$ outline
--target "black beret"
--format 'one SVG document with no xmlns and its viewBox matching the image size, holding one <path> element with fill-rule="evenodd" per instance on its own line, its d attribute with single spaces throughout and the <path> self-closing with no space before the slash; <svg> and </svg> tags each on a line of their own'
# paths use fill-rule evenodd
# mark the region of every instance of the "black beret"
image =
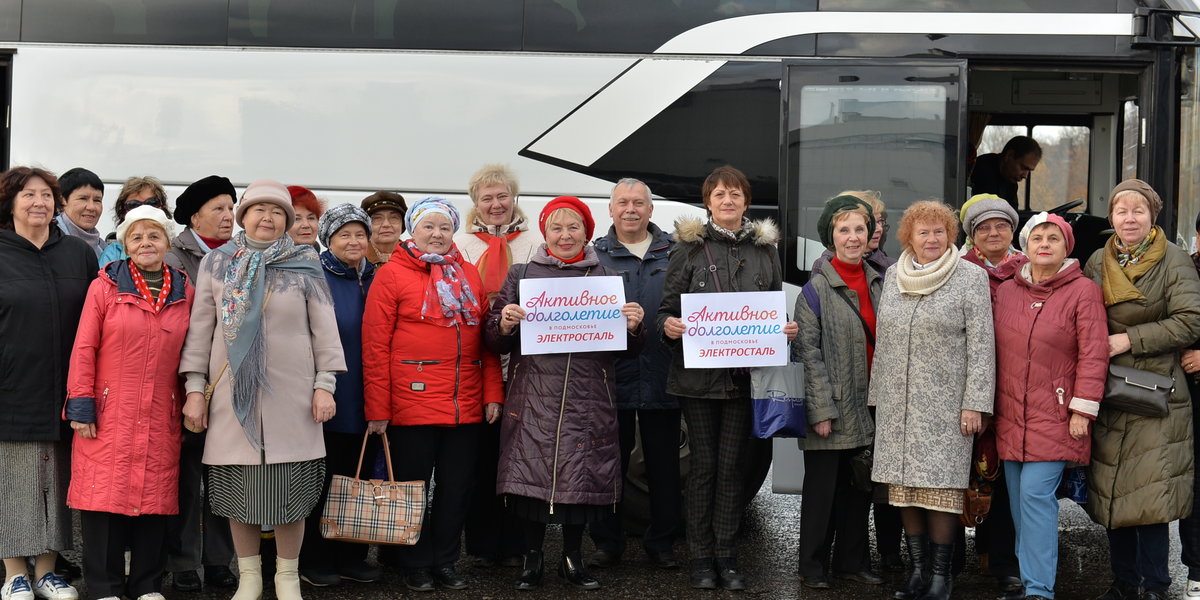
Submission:
<svg viewBox="0 0 1200 600">
<path fill-rule="evenodd" d="M 868 239 L 873 235 L 876 225 L 871 206 L 857 197 L 848 195 L 842 195 L 833 198 L 827 202 L 817 222 L 817 227 L 821 242 L 828 248 L 833 249 L 833 218 L 839 213 L 861 207 L 865 209 L 866 215 L 867 233 Z"/>
<path fill-rule="evenodd" d="M 228 178 L 216 175 L 210 175 L 189 185 L 176 200 L 174 218 L 177 223 L 186 226 L 190 226 L 190 219 L 206 203 L 213 198 L 226 193 L 236 202 L 237 196 L 235 188 Z"/>
</svg>

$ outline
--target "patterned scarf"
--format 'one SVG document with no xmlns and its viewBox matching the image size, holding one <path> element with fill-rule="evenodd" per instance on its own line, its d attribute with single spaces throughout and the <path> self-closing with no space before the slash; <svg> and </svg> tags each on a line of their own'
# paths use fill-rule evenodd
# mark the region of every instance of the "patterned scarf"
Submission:
<svg viewBox="0 0 1200 600">
<path fill-rule="evenodd" d="M 506 225 L 490 226 L 484 223 L 476 215 L 472 220 L 471 231 L 474 236 L 488 244 L 488 247 L 476 262 L 482 281 L 483 293 L 489 298 L 496 296 L 502 286 L 512 262 L 512 256 L 509 243 L 527 229 L 525 216 L 514 208 L 513 220 Z"/>
<path fill-rule="evenodd" d="M 131 276 L 139 293 L 152 307 L 155 314 L 160 313 L 164 307 L 172 288 L 172 279 L 171 270 L 162 264 L 162 287 L 156 300 L 140 270 L 134 264 L 132 259 L 128 259 Z"/>
<path fill-rule="evenodd" d="M 998 264 L 992 264 L 985 254 L 978 248 L 971 249 L 984 267 L 996 267 L 1007 262 L 1014 257 L 1019 254 L 1019 251 L 1010 247 Z"/>
<path fill-rule="evenodd" d="M 312 277 L 323 283 L 324 277 L 316 252 L 310 245 L 296 246 L 288 235 L 284 235 L 264 249 L 257 249 L 248 240 L 244 231 L 240 231 L 232 239 L 232 244 L 224 245 L 215 250 L 231 257 L 223 279 L 224 287 L 218 311 L 222 323 L 230 370 L 233 380 L 233 394 L 232 401 L 235 414 L 252 446 L 262 448 L 261 435 L 254 417 L 259 393 L 268 389 L 262 315 L 265 309 L 266 289 L 266 270 L 271 269 L 289 270 Z"/>
<path fill-rule="evenodd" d="M 1106 307 L 1127 301 L 1145 299 L 1145 294 L 1134 284 L 1165 256 L 1168 244 L 1166 234 L 1156 225 L 1147 239 L 1151 243 L 1145 248 L 1138 250 L 1140 243 L 1131 250 L 1137 251 L 1136 260 L 1128 261 L 1123 267 L 1120 262 L 1122 252 L 1118 235 L 1111 235 L 1105 245 L 1102 266 L 1101 289 Z M 1133 251 L 1127 252 L 1132 259 Z"/>
<path fill-rule="evenodd" d="M 1128 248 L 1123 244 L 1117 236 L 1113 236 L 1116 241 L 1115 245 L 1116 259 L 1121 268 L 1126 268 L 1139 262 L 1154 242 L 1158 232 L 1158 228 L 1154 226 L 1146 238 L 1132 247 Z"/>
<path fill-rule="evenodd" d="M 749 234 L 749 228 L 750 220 L 744 216 L 742 222 L 742 227 L 736 231 L 724 228 L 716 224 L 710 217 L 708 223 L 714 231 L 734 241 L 740 241 Z"/>
<path fill-rule="evenodd" d="M 430 277 L 423 301 L 421 314 L 438 325 L 449 327 L 456 323 L 474 326 L 478 324 L 478 317 L 480 306 L 473 291 L 470 287 L 461 264 L 461 255 L 455 245 L 445 254 L 424 254 L 411 239 L 401 242 L 411 255 L 430 265 Z"/>
</svg>

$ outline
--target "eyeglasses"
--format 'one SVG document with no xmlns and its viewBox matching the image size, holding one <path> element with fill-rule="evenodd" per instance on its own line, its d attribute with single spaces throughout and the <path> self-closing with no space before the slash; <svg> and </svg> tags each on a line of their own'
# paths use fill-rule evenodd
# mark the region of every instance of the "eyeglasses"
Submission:
<svg viewBox="0 0 1200 600">
<path fill-rule="evenodd" d="M 158 208 L 164 206 L 164 200 L 154 196 L 152 196 L 144 200 L 128 199 L 125 202 L 126 211 L 132 210 L 140 206 L 147 205 Z"/>
<path fill-rule="evenodd" d="M 981 225 L 976 227 L 974 231 L 978 233 L 990 234 L 994 231 L 997 233 L 1004 233 L 1012 230 L 1011 224 L 1007 222 L 1002 222 L 992 225 Z"/>
</svg>

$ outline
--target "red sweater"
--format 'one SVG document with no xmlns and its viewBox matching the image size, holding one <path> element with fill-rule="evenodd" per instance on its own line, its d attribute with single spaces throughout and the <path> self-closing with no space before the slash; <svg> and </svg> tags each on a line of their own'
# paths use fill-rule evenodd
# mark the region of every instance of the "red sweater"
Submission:
<svg viewBox="0 0 1200 600">
<path fill-rule="evenodd" d="M 862 263 L 850 264 L 843 262 L 835 254 L 831 259 L 830 263 L 838 274 L 850 289 L 856 292 L 859 302 L 859 309 L 873 339 L 876 332 L 876 315 L 872 304 L 864 269 Z M 874 345 L 868 338 L 867 349 L 868 369 L 873 361 Z"/>
</svg>

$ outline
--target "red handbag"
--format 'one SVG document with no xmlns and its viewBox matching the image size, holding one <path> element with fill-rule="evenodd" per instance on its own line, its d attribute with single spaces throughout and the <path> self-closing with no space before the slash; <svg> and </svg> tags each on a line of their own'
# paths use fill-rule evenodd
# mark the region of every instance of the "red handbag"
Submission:
<svg viewBox="0 0 1200 600">
<path fill-rule="evenodd" d="M 989 428 L 975 438 L 972 453 L 972 464 L 968 486 L 964 491 L 964 507 L 960 517 L 960 523 L 965 527 L 974 527 L 985 521 L 991 509 L 993 490 L 993 483 L 999 476 L 1001 467 L 993 428 Z"/>
</svg>

